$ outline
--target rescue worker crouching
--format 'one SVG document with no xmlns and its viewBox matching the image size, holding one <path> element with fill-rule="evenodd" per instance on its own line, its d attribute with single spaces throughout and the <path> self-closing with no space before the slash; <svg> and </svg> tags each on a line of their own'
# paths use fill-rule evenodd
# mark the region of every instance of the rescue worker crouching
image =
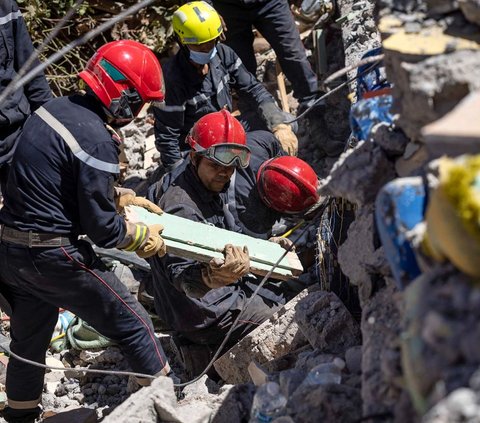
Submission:
<svg viewBox="0 0 480 423">
<path fill-rule="evenodd" d="M 148 259 L 152 269 L 155 308 L 159 317 L 190 343 L 216 348 L 223 340 L 235 318 L 252 294 L 260 280 L 249 273 L 249 252 L 242 246 L 225 245 L 224 260 L 213 260 L 207 264 L 169 254 Z M 228 111 L 223 110 L 203 116 L 192 128 L 187 141 L 192 148 L 188 163 L 161 197 L 154 199 L 166 212 L 195 221 L 234 231 L 240 231 L 221 196 L 228 188 L 232 175 L 240 168 L 248 167 L 250 152 L 246 144 L 246 136 L 242 126 Z M 227 348 L 273 314 L 286 301 L 283 292 L 271 283 L 267 283 L 254 298 L 248 309 L 242 311 L 242 322 L 233 332 Z M 199 364 L 197 372 L 202 370 Z"/>
<path fill-rule="evenodd" d="M 36 110 L 25 124 L 14 155 L 5 194 L 5 205 L 0 211 L 0 269 L 1 291 L 11 305 L 11 350 L 28 359 L 45 364 L 45 356 L 58 316 L 58 307 L 67 309 L 87 322 L 103 335 L 116 341 L 135 372 L 151 375 L 170 375 L 171 370 L 148 315 L 117 277 L 106 269 L 88 242 L 77 238 L 84 233 L 98 245 L 105 248 L 115 247 L 137 252 L 142 257 L 165 254 L 165 246 L 160 234 L 162 227 L 128 223 L 116 210 L 116 205 L 139 204 L 159 213 L 161 209 L 127 192 L 114 197 L 114 180 L 119 175 L 118 140 L 105 125 L 120 126 L 131 122 L 146 103 L 164 101 L 164 90 L 161 67 L 154 54 L 145 46 L 137 42 L 125 40 L 112 42 L 101 47 L 90 60 L 80 75 L 88 87 L 87 94 L 55 98 Z M 8 400 L 3 416 L 8 422 L 33 421 L 39 415 L 44 373 L 44 369 L 21 362 L 11 356 L 7 370 L 6 388 Z M 143 378 L 138 383 L 147 385 L 150 379 Z"/>
<path fill-rule="evenodd" d="M 233 110 L 231 90 L 232 88 L 248 96 L 258 112 L 255 121 L 241 121 L 248 132 L 247 138 L 253 130 L 264 129 L 272 131 L 289 154 L 295 155 L 298 149 L 298 141 L 290 125 L 285 124 L 286 116 L 278 107 L 274 99 L 261 83 L 247 70 L 238 56 L 231 48 L 218 42 L 223 30 L 220 17 L 213 7 L 202 1 L 194 1 L 181 6 L 174 14 L 172 20 L 174 30 L 180 45 L 180 51 L 164 65 L 165 84 L 169 87 L 163 108 L 154 108 L 156 145 L 161 154 L 162 165 L 169 171 L 182 161 L 182 154 L 189 149 L 188 144 L 183 141 L 196 121 L 205 115 L 222 109 Z"/>
</svg>

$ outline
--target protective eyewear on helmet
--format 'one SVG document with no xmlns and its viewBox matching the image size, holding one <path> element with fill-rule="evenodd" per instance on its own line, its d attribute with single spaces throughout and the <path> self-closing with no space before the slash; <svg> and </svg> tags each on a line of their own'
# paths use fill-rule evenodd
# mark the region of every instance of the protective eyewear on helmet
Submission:
<svg viewBox="0 0 480 423">
<path fill-rule="evenodd" d="M 248 167 L 251 153 L 247 146 L 229 143 L 227 144 L 218 144 L 202 150 L 198 151 L 198 144 L 197 147 L 197 152 L 207 158 L 214 161 L 223 166 L 230 166 L 235 165 L 244 168 Z"/>
</svg>

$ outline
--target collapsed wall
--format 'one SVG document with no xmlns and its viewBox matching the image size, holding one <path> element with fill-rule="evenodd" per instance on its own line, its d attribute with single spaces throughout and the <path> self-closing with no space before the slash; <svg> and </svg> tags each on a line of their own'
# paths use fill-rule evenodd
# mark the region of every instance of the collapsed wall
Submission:
<svg viewBox="0 0 480 423">
<path fill-rule="evenodd" d="M 378 192 L 389 181 L 413 181 L 399 178 L 425 175 L 425 180 L 434 180 L 436 175 L 431 160 L 442 154 L 441 146 L 448 143 L 449 153 L 459 155 L 468 152 L 480 153 L 478 126 L 463 118 L 465 107 L 436 132 L 441 141 L 435 144 L 427 136 L 425 126 L 440 119 L 456 108 L 468 94 L 480 90 L 480 26 L 478 1 L 421 0 L 411 1 L 379 0 L 376 5 L 376 20 L 381 36 L 388 79 L 392 84 L 394 122 L 375 125 L 367 138 L 339 158 L 323 186 L 323 193 L 345 198 L 357 205 L 356 219 L 349 228 L 347 240 L 340 246 L 338 257 L 341 268 L 352 284 L 357 285 L 362 306 L 362 387 L 363 415 L 388 421 L 416 421 L 441 422 L 478 421 L 478 367 L 480 363 L 480 352 L 476 338 L 480 325 L 475 306 L 480 292 L 471 279 L 449 264 L 441 264 L 426 260 L 417 279 L 409 280 L 407 289 L 396 281 L 390 264 L 400 257 L 392 257 L 392 251 L 386 251 L 380 240 L 375 218 L 378 207 L 375 203 Z M 455 131 L 468 133 L 470 138 L 462 143 L 458 136 L 455 145 Z M 344 32 L 346 52 L 351 47 L 351 35 Z M 404 227 L 400 234 L 406 239 L 412 236 Z M 477 141 L 473 146 L 463 147 L 469 139 Z M 440 131 L 449 130 L 449 138 Z M 394 215 L 382 218 L 393 220 Z"/>
</svg>

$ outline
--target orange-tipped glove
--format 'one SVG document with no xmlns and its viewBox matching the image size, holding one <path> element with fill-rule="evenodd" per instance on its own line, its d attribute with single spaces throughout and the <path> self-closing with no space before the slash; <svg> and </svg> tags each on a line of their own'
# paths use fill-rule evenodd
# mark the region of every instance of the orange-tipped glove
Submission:
<svg viewBox="0 0 480 423">
<path fill-rule="evenodd" d="M 273 127 L 272 131 L 275 136 L 279 141 L 283 149 L 287 153 L 292 156 L 296 156 L 298 151 L 298 140 L 292 129 L 290 125 L 286 124 L 280 124 L 274 127 Z"/>
<path fill-rule="evenodd" d="M 125 188 L 115 187 L 115 200 L 116 208 L 119 213 L 123 212 L 124 207 L 131 205 L 138 206 L 144 208 L 149 211 L 160 215 L 163 214 L 163 210 L 160 207 L 143 197 L 137 197 L 135 192 L 133 190 Z"/>
<path fill-rule="evenodd" d="M 161 224 L 155 224 L 148 226 L 142 223 L 137 223 L 137 224 L 126 221 L 126 226 L 127 230 L 124 238 L 117 248 L 128 251 L 135 251 L 138 256 L 142 258 L 149 258 L 157 254 L 160 258 L 166 254 L 166 246 L 164 240 L 160 235 L 164 228 Z"/>
<path fill-rule="evenodd" d="M 211 288 L 219 288 L 233 283 L 242 277 L 249 273 L 250 265 L 250 261 L 247 247 L 234 246 L 230 244 L 226 244 L 224 251 L 224 259 L 212 259 L 209 263 L 207 267 L 202 269 L 202 279 L 205 285 Z"/>
</svg>

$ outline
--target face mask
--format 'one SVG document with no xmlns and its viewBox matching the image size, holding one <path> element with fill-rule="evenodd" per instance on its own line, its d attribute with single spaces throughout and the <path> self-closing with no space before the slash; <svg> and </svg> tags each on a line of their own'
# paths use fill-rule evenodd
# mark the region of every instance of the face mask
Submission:
<svg viewBox="0 0 480 423">
<path fill-rule="evenodd" d="M 206 53 L 189 50 L 190 55 L 190 59 L 194 62 L 201 65 L 204 65 L 208 63 L 216 56 L 217 52 L 217 50 L 215 46 L 213 49 Z"/>
</svg>

